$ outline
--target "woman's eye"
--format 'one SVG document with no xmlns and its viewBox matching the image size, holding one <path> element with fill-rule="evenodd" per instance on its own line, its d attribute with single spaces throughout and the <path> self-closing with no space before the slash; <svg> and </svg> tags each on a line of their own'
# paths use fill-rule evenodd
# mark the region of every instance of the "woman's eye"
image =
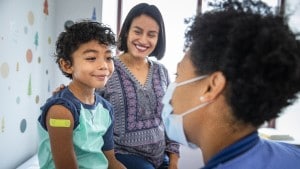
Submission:
<svg viewBox="0 0 300 169">
<path fill-rule="evenodd" d="M 135 32 L 134 30 L 135 34 L 139 35 L 140 33 L 141 35 L 141 31 L 136 30 Z"/>
<path fill-rule="evenodd" d="M 148 36 L 152 38 L 157 37 L 157 34 L 155 33 L 150 33 Z"/>
</svg>

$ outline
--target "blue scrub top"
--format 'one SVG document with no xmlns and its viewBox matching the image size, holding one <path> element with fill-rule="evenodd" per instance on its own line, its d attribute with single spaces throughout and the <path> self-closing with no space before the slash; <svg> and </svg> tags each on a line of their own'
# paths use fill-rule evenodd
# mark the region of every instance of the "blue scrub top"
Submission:
<svg viewBox="0 0 300 169">
<path fill-rule="evenodd" d="M 230 146 L 226 148 L 212 158 L 202 169 L 300 169 L 300 149 L 293 145 L 285 143 L 262 139 L 258 136 L 258 132 L 256 131 Z"/>
</svg>

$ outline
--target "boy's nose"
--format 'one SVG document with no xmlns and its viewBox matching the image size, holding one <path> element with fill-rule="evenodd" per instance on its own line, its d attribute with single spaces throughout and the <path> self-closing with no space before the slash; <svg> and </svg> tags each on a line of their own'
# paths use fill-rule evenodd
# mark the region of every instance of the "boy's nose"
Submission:
<svg viewBox="0 0 300 169">
<path fill-rule="evenodd" d="M 99 64 L 98 69 L 102 70 L 106 70 L 108 66 L 107 67 L 107 63 L 101 61 Z"/>
</svg>

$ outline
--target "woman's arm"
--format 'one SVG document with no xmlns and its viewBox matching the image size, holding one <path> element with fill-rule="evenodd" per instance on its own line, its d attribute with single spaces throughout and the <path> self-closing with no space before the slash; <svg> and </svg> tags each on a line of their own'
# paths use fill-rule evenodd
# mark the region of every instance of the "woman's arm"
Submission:
<svg viewBox="0 0 300 169">
<path fill-rule="evenodd" d="M 169 165 L 168 169 L 178 169 L 178 162 L 179 158 L 178 154 L 172 153 L 168 153 L 169 159 Z"/>
<path fill-rule="evenodd" d="M 108 164 L 108 169 L 126 169 L 126 167 L 120 162 L 115 158 L 115 154 L 114 150 L 109 150 L 107 151 L 103 151 L 104 154 L 108 160 L 109 166 Z"/>
</svg>

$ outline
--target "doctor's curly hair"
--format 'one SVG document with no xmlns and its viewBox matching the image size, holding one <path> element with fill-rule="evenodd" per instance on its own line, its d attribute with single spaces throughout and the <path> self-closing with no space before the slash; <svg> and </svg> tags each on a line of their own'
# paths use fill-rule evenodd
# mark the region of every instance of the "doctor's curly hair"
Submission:
<svg viewBox="0 0 300 169">
<path fill-rule="evenodd" d="M 276 14 L 265 4 L 259 1 L 244 0 L 242 3 L 235 0 L 230 0 L 219 4 L 214 10 L 196 16 L 186 32 L 186 40 L 185 44 L 189 49 L 191 53 L 191 59 L 197 70 L 197 75 L 209 74 L 218 71 L 222 72 L 226 79 L 226 85 L 225 94 L 227 102 L 233 110 L 233 115 L 239 120 L 257 127 L 267 121 L 277 117 L 286 106 L 290 105 L 295 101 L 300 90 L 300 44 L 296 34 L 292 32 L 287 24 L 287 18 Z"/>
</svg>

